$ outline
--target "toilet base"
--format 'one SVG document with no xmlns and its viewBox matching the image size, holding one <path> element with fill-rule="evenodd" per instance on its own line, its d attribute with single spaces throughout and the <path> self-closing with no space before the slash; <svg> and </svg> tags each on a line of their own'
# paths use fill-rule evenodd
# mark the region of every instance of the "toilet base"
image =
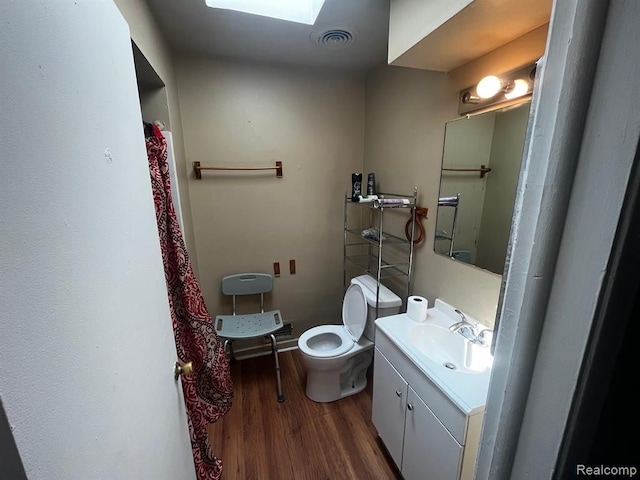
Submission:
<svg viewBox="0 0 640 480">
<path fill-rule="evenodd" d="M 320 370 L 308 368 L 307 372 L 306 393 L 307 397 L 317 403 L 328 403 L 359 393 L 365 389 L 367 385 L 367 370 L 372 361 L 373 356 L 371 348 L 348 359 L 343 367 L 339 370 Z"/>
</svg>

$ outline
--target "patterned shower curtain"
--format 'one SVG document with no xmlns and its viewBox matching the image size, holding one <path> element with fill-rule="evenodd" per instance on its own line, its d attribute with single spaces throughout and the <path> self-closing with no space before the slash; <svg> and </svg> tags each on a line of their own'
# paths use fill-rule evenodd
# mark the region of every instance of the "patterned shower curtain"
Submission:
<svg viewBox="0 0 640 480">
<path fill-rule="evenodd" d="M 185 400 L 193 454 L 198 480 L 218 480 L 222 472 L 222 461 L 213 455 L 208 440 L 207 425 L 218 420 L 230 409 L 232 402 L 232 384 L 228 362 L 223 344 L 215 331 L 213 322 L 204 302 L 198 282 L 193 272 L 171 198 L 170 182 L 167 158 L 167 144 L 159 128 L 154 125 L 147 129 L 146 142 L 151 180 L 170 308 L 178 356 L 182 362 L 193 361 L 194 375 L 181 377 Z"/>
</svg>

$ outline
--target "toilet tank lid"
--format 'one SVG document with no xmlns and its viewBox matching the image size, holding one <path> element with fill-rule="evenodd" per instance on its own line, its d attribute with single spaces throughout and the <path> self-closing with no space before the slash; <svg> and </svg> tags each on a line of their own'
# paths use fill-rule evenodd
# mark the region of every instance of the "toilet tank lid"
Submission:
<svg viewBox="0 0 640 480">
<path fill-rule="evenodd" d="M 371 275 L 361 275 L 352 279 L 350 284 L 358 284 L 361 286 L 368 304 L 374 308 L 376 305 L 376 297 L 377 281 Z M 400 306 L 402 305 L 402 299 L 382 284 L 380 284 L 378 307 L 381 308 L 388 308 Z"/>
</svg>

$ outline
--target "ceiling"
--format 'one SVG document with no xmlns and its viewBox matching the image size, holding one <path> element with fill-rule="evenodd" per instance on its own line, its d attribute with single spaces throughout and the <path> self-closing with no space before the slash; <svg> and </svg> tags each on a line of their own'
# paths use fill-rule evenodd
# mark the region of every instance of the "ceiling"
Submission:
<svg viewBox="0 0 640 480">
<path fill-rule="evenodd" d="M 314 26 L 306 25 L 231 11 L 206 7 L 204 0 L 146 0 L 167 42 L 175 52 L 192 56 L 221 57 L 277 64 L 330 68 L 367 70 L 387 63 L 387 50 L 389 11 L 389 0 L 326 0 Z M 325 37 L 325 42 L 319 42 L 319 35 L 328 30 L 349 31 L 354 39 L 350 42 L 340 42 L 345 37 L 341 32 Z"/>
<path fill-rule="evenodd" d="M 407 51 L 391 62 L 395 66 L 407 66 L 443 72 L 448 72 L 467 63 L 548 23 L 550 19 L 553 0 L 474 0 L 469 5 L 433 31 Z"/>
<path fill-rule="evenodd" d="M 387 64 L 390 1 L 409 2 L 418 0 L 326 0 L 314 25 L 306 25 L 237 12 L 206 7 L 205 0 L 146 0 L 169 46 L 178 54 L 210 58 L 226 58 L 275 64 L 340 69 L 366 70 Z M 394 61 L 393 65 L 414 67 L 440 71 L 447 71 L 485 54 L 549 21 L 552 0 L 474 0 L 471 4 Z M 343 42 L 346 32 L 352 35 L 351 41 Z M 338 31 L 323 37 L 322 34 L 331 30 Z"/>
</svg>

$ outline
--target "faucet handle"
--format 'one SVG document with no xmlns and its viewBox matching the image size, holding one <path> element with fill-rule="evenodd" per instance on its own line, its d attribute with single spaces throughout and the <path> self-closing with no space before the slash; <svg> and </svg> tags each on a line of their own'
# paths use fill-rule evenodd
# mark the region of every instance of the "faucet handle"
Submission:
<svg viewBox="0 0 640 480">
<path fill-rule="evenodd" d="M 494 332 L 493 330 L 488 328 L 484 328 L 478 333 L 476 337 L 479 343 L 484 346 L 489 346 L 493 338 L 493 334 Z M 490 335 L 491 338 L 489 339 L 486 338 L 487 335 Z"/>
</svg>

